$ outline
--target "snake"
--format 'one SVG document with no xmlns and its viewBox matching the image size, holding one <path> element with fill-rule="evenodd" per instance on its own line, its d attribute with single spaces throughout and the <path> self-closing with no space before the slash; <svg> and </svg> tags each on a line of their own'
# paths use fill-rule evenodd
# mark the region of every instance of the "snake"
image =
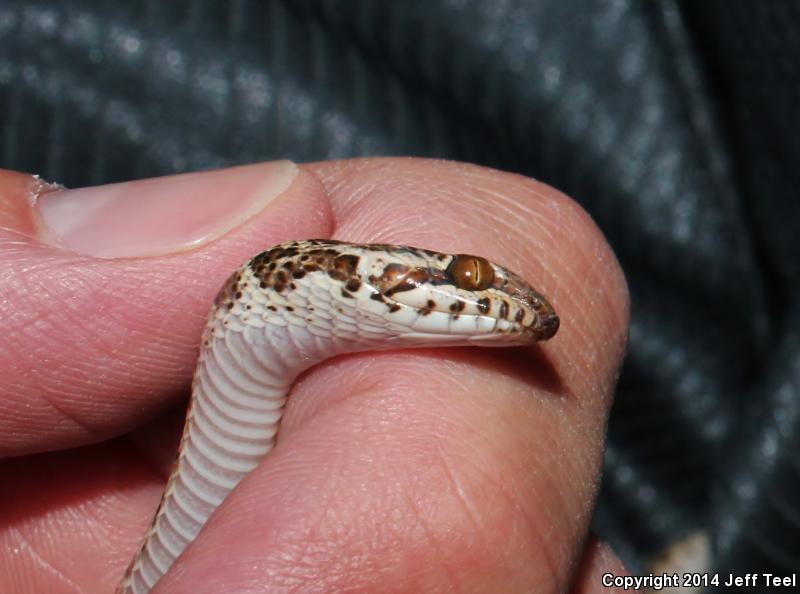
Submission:
<svg viewBox="0 0 800 594">
<path fill-rule="evenodd" d="M 484 258 L 466 254 L 448 254 L 414 247 L 382 244 L 359 244 L 320 239 L 285 242 L 257 255 L 230 275 L 214 300 L 202 336 L 185 422 L 177 456 L 152 523 L 116 592 L 120 594 L 146 594 L 170 568 L 237 484 L 263 461 L 276 444 L 280 422 L 293 383 L 301 373 L 327 359 L 349 353 L 438 346 L 520 346 L 551 338 L 559 329 L 559 318 L 547 298 L 515 273 Z"/>
</svg>

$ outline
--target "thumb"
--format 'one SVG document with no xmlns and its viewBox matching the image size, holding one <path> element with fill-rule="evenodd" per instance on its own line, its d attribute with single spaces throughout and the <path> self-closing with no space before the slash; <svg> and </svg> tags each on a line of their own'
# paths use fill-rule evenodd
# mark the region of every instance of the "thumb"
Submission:
<svg viewBox="0 0 800 594">
<path fill-rule="evenodd" d="M 97 441 L 128 429 L 155 414 L 169 399 L 164 396 L 181 394 L 189 382 L 198 339 L 213 295 L 231 270 L 253 254 L 290 237 L 329 235 L 332 223 L 328 204 L 315 178 L 287 161 L 68 191 L 20 173 L 0 172 L 0 337 L 0 456 L 18 455 Z"/>
</svg>

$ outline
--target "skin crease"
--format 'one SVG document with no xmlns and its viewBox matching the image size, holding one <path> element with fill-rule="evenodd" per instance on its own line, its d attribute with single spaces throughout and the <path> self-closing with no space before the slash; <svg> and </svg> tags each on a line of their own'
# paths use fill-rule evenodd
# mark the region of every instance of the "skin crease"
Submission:
<svg viewBox="0 0 800 594">
<path fill-rule="evenodd" d="M 477 254 L 517 271 L 548 296 L 561 317 L 561 329 L 552 341 L 529 349 L 441 349 L 352 355 L 332 360 L 303 375 L 293 390 L 275 451 L 233 493 L 153 592 L 483 592 L 600 593 L 602 573 L 625 573 L 615 554 L 587 534 L 597 488 L 607 415 L 627 336 L 628 302 L 626 283 L 610 248 L 589 217 L 573 201 L 549 187 L 523 177 L 458 163 L 393 158 L 306 164 L 287 190 L 259 215 L 216 241 L 177 255 L 103 261 L 67 253 L 39 242 L 28 196 L 38 182 L 23 174 L 0 173 L 0 331 L 11 338 L 0 350 L 0 397 L 0 494 L 0 592 L 113 592 L 156 508 L 178 439 L 200 331 L 214 294 L 232 269 L 264 248 L 291 238 L 331 237 L 348 241 L 402 243 L 448 252 Z"/>
</svg>

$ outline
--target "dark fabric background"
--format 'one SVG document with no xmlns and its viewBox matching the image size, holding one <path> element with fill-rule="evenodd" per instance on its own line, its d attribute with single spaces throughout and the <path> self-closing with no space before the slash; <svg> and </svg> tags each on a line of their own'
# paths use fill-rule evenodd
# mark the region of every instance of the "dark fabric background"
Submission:
<svg viewBox="0 0 800 594">
<path fill-rule="evenodd" d="M 79 186 L 286 157 L 302 161 L 369 155 L 420 155 L 466 160 L 535 176 L 572 195 L 594 216 L 616 250 L 632 289 L 631 344 L 612 416 L 603 485 L 594 525 L 636 571 L 666 545 L 700 529 L 711 537 L 717 570 L 738 573 L 763 569 L 788 574 L 800 567 L 800 301 L 800 207 L 795 199 L 800 185 L 800 4 L 792 0 L 675 2 L 556 0 L 255 1 L 97 2 L 74 0 L 3 0 L 0 4 L 0 166 L 38 173 L 50 180 Z"/>
</svg>

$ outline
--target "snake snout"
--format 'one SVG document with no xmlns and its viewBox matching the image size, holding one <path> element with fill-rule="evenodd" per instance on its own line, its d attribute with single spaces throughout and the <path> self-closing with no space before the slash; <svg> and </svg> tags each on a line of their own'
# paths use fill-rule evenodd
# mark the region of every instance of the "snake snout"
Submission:
<svg viewBox="0 0 800 594">
<path fill-rule="evenodd" d="M 542 340 L 546 340 L 554 336 L 558 330 L 560 325 L 560 320 L 555 312 L 549 312 L 539 321 L 540 335 Z"/>
</svg>

